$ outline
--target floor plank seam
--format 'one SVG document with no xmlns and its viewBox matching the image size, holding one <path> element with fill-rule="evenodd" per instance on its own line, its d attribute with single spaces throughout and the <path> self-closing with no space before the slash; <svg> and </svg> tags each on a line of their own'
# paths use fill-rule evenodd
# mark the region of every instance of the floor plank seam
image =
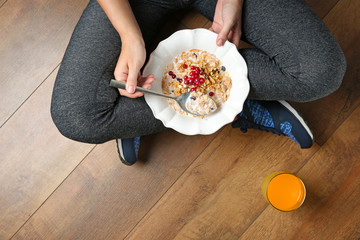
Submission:
<svg viewBox="0 0 360 240">
<path fill-rule="evenodd" d="M 9 1 L 7 0 L 0 6 L 1 9 L 5 4 L 6 3 Z"/>
<path fill-rule="evenodd" d="M 17 234 L 28 222 L 38 211 L 52 196 L 63 184 L 72 174 L 79 166 L 89 155 L 95 148 L 98 145 L 94 145 L 94 146 L 83 158 L 74 168 L 59 184 L 49 195 L 40 205 L 28 218 L 19 228 L 11 237 L 10 240 L 14 238 Z"/>
<path fill-rule="evenodd" d="M 28 101 L 31 97 L 39 88 L 39 87 L 43 85 L 43 84 L 51 75 L 60 65 L 62 63 L 59 63 L 44 79 L 29 95 L 15 110 L 4 122 L 0 127 L 0 129 L 11 119 L 13 115 L 15 115 L 18 110 Z"/>
<path fill-rule="evenodd" d="M 210 22 L 212 21 L 208 20 L 200 27 L 203 28 Z"/>
<path fill-rule="evenodd" d="M 303 165 L 299 167 L 299 169 L 295 172 L 293 173 L 296 175 L 302 170 L 305 165 L 307 165 L 310 160 L 322 149 L 322 145 L 321 147 L 320 144 L 318 150 L 314 151 L 314 153 L 309 156 L 308 156 L 307 160 L 304 161 Z"/>
<path fill-rule="evenodd" d="M 196 161 L 199 157 L 216 138 L 223 130 L 224 132 L 224 128 L 221 129 L 221 130 L 217 132 L 217 133 L 214 137 L 203 149 L 194 159 L 189 165 L 188 167 L 184 169 L 184 170 L 179 176 L 169 187 L 159 198 L 153 205 L 139 220 L 134 226 L 125 236 L 123 239 L 126 239 L 140 223 L 148 214 L 157 204 L 167 193 L 177 182 L 184 174 Z"/>
<path fill-rule="evenodd" d="M 358 105 L 355 105 L 354 109 L 350 112 L 349 113 L 341 122 L 338 126 L 339 127 L 336 127 L 328 137 L 324 143 L 323 144 L 319 144 L 316 140 L 314 142 L 318 144 L 320 147 L 326 144 L 329 138 L 330 139 L 333 135 L 342 125 L 358 108 L 360 108 L 360 101 Z M 341 111 L 342 113 L 342 110 Z"/>
<path fill-rule="evenodd" d="M 243 232 L 239 237 L 238 239 L 241 240 L 243 235 L 247 232 L 247 231 L 256 221 L 263 213 L 269 206 L 268 204 L 263 210 L 259 212 L 259 213 L 252 222 Z"/>
<path fill-rule="evenodd" d="M 341 0 L 338 0 L 332 7 L 324 16 L 322 19 L 323 20 L 327 17 L 332 10 L 338 5 Z"/>
</svg>

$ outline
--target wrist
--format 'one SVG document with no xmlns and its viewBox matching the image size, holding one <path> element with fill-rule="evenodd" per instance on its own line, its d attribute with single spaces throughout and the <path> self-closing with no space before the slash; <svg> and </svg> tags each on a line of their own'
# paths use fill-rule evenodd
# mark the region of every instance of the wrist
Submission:
<svg viewBox="0 0 360 240">
<path fill-rule="evenodd" d="M 235 6 L 235 8 L 241 7 L 243 4 L 243 0 L 218 0 L 221 1 L 223 5 L 228 4 L 232 5 L 230 6 Z"/>
<path fill-rule="evenodd" d="M 145 43 L 143 38 L 141 34 L 125 34 L 125 36 L 120 36 L 121 40 L 123 46 L 141 46 L 145 48 Z"/>
</svg>

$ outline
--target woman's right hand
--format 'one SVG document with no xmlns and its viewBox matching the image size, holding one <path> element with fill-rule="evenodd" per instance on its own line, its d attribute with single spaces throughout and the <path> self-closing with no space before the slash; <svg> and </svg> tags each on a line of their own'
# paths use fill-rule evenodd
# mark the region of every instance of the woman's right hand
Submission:
<svg viewBox="0 0 360 240">
<path fill-rule="evenodd" d="M 115 79 L 117 80 L 126 82 L 126 90 L 119 90 L 120 94 L 127 97 L 134 98 L 144 95 L 140 92 L 134 90 L 136 86 L 140 86 L 144 88 L 150 88 L 155 79 L 152 74 L 146 77 L 140 77 L 140 70 L 145 63 L 146 55 L 145 46 L 141 31 L 130 6 L 129 1 L 125 0 L 97 0 L 107 15 L 112 24 L 119 34 L 122 42 L 121 51 L 114 73 Z"/>
<path fill-rule="evenodd" d="M 127 97 L 131 98 L 135 98 L 139 97 L 143 95 L 141 92 L 135 91 L 135 87 L 138 86 L 149 89 L 156 78 L 151 74 L 145 77 L 141 77 L 140 70 L 145 62 L 146 56 L 146 52 L 144 43 L 142 39 L 131 39 L 128 41 L 124 39 L 122 42 L 122 46 L 121 53 L 118 60 L 114 73 L 115 79 L 121 81 L 126 82 L 126 90 L 119 89 L 120 94 Z"/>
</svg>

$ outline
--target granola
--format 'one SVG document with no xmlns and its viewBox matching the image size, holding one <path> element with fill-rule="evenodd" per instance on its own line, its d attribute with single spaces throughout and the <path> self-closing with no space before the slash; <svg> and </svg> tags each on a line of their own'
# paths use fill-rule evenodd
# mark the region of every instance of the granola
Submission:
<svg viewBox="0 0 360 240">
<path fill-rule="evenodd" d="M 167 66 L 162 79 L 162 89 L 165 94 L 174 96 L 178 96 L 186 92 L 191 91 L 203 95 L 210 96 L 215 101 L 217 106 L 220 107 L 228 99 L 232 85 L 231 77 L 228 72 L 219 59 L 217 59 L 215 55 L 203 50 L 191 49 L 191 50 L 183 52 L 175 57 Z M 189 115 L 181 109 L 175 101 L 169 99 L 169 104 L 178 114 Z"/>
</svg>

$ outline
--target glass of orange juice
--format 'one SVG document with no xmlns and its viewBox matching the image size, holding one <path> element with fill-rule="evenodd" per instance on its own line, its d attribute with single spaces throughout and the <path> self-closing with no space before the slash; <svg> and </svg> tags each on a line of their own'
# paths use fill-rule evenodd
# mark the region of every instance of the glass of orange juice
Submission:
<svg viewBox="0 0 360 240">
<path fill-rule="evenodd" d="M 304 184 L 300 178 L 291 173 L 281 172 L 274 172 L 266 177 L 263 181 L 261 188 L 262 188 L 262 192 L 266 200 L 275 208 L 282 211 L 291 211 L 296 209 L 300 207 L 303 203 L 305 199 L 306 195 L 306 189 Z"/>
</svg>

